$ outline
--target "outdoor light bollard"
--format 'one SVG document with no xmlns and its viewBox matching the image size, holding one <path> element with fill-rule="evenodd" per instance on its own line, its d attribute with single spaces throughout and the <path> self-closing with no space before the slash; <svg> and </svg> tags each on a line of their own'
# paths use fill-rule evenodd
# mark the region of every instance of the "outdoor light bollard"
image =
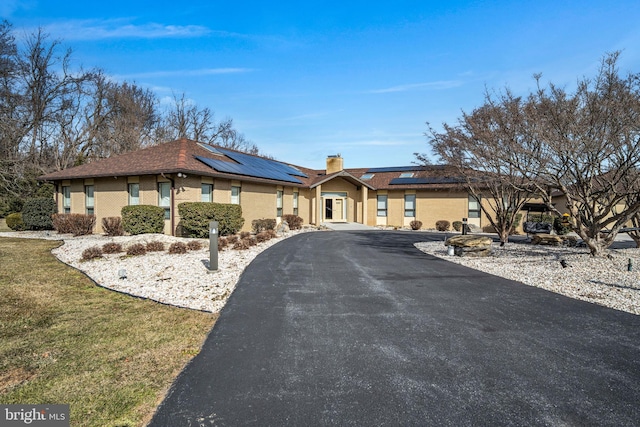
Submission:
<svg viewBox="0 0 640 427">
<path fill-rule="evenodd" d="M 633 269 L 633 265 L 632 260 L 630 257 L 628 260 L 627 271 L 631 272 Z"/>
<path fill-rule="evenodd" d="M 210 257 L 209 261 L 208 272 L 213 272 L 218 270 L 218 221 L 211 221 L 209 225 L 210 249 Z"/>
<path fill-rule="evenodd" d="M 462 218 L 462 235 L 466 235 L 467 233 L 467 218 Z"/>
</svg>

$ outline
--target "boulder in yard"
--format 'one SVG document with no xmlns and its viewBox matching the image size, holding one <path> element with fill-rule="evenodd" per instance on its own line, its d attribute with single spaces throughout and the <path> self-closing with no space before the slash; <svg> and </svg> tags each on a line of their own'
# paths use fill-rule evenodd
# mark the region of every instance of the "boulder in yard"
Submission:
<svg viewBox="0 0 640 427">
<path fill-rule="evenodd" d="M 538 245 L 543 245 L 560 246 L 563 242 L 562 238 L 556 235 L 546 234 L 537 234 L 532 237 L 531 243 Z"/>
<path fill-rule="evenodd" d="M 469 235 L 456 235 L 446 240 L 445 244 L 446 246 L 463 247 L 469 248 L 476 247 L 483 247 L 492 245 L 492 240 L 489 236 Z"/>
<path fill-rule="evenodd" d="M 454 246 L 454 255 L 461 256 L 482 257 L 490 255 L 492 251 L 491 245 L 493 240 L 488 236 L 468 235 L 459 235 L 449 238 L 445 243 L 446 246 Z"/>
</svg>

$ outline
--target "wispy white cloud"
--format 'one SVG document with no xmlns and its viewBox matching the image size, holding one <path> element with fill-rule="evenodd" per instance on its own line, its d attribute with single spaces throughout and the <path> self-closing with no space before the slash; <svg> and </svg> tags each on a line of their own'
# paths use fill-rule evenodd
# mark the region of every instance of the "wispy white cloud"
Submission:
<svg viewBox="0 0 640 427">
<path fill-rule="evenodd" d="M 190 77 L 214 75 L 225 74 L 233 74 L 250 72 L 254 70 L 247 68 L 205 68 L 201 69 L 166 70 L 145 72 L 114 76 L 117 78 L 126 80 L 131 79 L 154 78 L 163 77 Z"/>
<path fill-rule="evenodd" d="M 141 38 L 145 39 L 168 38 L 192 38 L 215 34 L 222 36 L 232 34 L 219 31 L 213 31 L 204 26 L 196 25 L 172 25 L 156 23 L 134 24 L 131 19 L 120 18 L 122 19 L 96 20 L 71 20 L 51 23 L 42 27 L 46 32 L 54 37 L 59 37 L 68 40 L 92 40 L 126 38 Z"/>
<path fill-rule="evenodd" d="M 422 83 L 400 85 L 387 88 L 371 90 L 366 92 L 376 94 L 387 93 L 402 92 L 418 90 L 440 90 L 458 87 L 463 85 L 463 81 L 459 80 L 447 80 L 443 81 L 438 81 Z"/>
<path fill-rule="evenodd" d="M 0 17 L 7 18 L 13 15 L 13 13 L 20 9 L 28 10 L 34 7 L 34 1 L 30 0 L 3 0 L 0 3 Z"/>
</svg>

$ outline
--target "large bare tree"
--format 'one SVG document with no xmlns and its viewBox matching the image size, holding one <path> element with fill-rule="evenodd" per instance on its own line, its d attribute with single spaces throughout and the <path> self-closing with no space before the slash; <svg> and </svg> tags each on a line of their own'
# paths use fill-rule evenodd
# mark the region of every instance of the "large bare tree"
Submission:
<svg viewBox="0 0 640 427">
<path fill-rule="evenodd" d="M 579 79 L 575 92 L 570 93 L 563 88 L 550 84 L 545 88 L 540 85 L 538 76 L 538 89 L 531 97 L 531 120 L 534 125 L 530 129 L 531 138 L 519 147 L 521 155 L 534 158 L 539 162 L 535 168 L 522 168 L 521 172 L 528 174 L 538 186 L 537 190 L 546 200 L 550 209 L 560 213 L 560 206 L 553 206 L 551 190 L 559 190 L 566 199 L 566 206 L 573 218 L 575 230 L 588 246 L 592 255 L 598 255 L 611 245 L 621 228 L 625 227 L 640 210 L 640 184 L 638 170 L 640 163 L 640 74 L 621 75 L 617 66 L 619 56 L 617 52 L 605 56 L 595 77 Z"/>
<path fill-rule="evenodd" d="M 500 239 L 502 246 L 506 243 L 516 224 L 519 213 L 525 203 L 534 196 L 529 178 L 518 171 L 518 166 L 525 166 L 530 163 L 528 158 L 518 158 L 518 151 L 512 148 L 520 144 L 527 137 L 525 113 L 525 106 L 521 99 L 513 96 L 508 90 L 494 98 L 488 92 L 485 96 L 485 104 L 468 114 L 464 113 L 455 125 L 443 124 L 444 131 L 438 132 L 430 126 L 427 135 L 432 150 L 439 158 L 443 162 L 454 167 L 463 182 L 463 188 L 477 201 Z M 420 162 L 428 163 L 429 156 L 423 154 L 415 154 Z"/>
</svg>

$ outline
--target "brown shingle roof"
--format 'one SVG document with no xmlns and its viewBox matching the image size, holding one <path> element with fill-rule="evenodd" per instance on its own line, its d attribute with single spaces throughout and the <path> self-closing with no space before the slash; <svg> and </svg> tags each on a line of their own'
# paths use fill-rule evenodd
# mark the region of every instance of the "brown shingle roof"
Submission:
<svg viewBox="0 0 640 427">
<path fill-rule="evenodd" d="M 184 173 L 223 178 L 282 185 L 284 181 L 218 172 L 196 158 L 198 156 L 236 163 L 226 156 L 214 154 L 203 145 L 195 141 L 183 138 L 125 154 L 98 160 L 82 165 L 44 175 L 38 178 L 41 180 L 52 181 L 101 177 L 111 177 Z M 365 185 L 373 189 L 391 190 L 396 189 L 420 189 L 447 190 L 459 188 L 460 184 L 453 182 L 440 182 L 405 184 L 397 185 L 391 184 L 392 180 L 400 177 L 401 171 L 375 171 L 372 179 L 364 180 L 360 178 L 370 169 L 364 168 L 347 169 L 327 176 L 325 170 L 315 170 L 291 164 L 308 177 L 297 177 L 303 184 L 285 183 L 290 186 L 312 188 L 319 184 L 338 176 L 342 176 L 357 185 Z M 417 178 L 451 178 L 457 176 L 454 168 L 440 165 L 407 167 L 402 169 L 413 169 Z"/>
</svg>

